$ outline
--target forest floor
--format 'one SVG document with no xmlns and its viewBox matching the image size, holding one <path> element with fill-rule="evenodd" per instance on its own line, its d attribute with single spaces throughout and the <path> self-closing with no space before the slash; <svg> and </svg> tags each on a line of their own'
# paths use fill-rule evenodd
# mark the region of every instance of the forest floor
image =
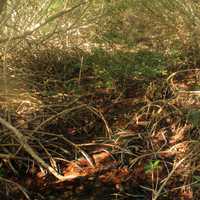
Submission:
<svg viewBox="0 0 200 200">
<path fill-rule="evenodd" d="M 138 76 L 126 77 L 121 83 L 112 78 L 112 87 L 103 85 L 105 80 L 90 67 L 71 70 L 63 71 L 62 63 L 54 63 L 45 59 L 45 54 L 40 57 L 27 57 L 23 60 L 11 57 L 16 67 L 9 67 L 7 77 L 2 77 L 0 103 L 2 113 L 0 116 L 5 118 L 26 138 L 25 142 L 50 166 L 57 172 L 67 178 L 63 181 L 56 179 L 48 170 L 34 159 L 15 136 L 2 125 L 1 130 L 1 151 L 0 174 L 1 188 L 0 195 L 1 199 L 29 199 L 34 200 L 53 199 L 92 199 L 102 199 L 171 200 L 175 199 L 188 200 L 200 199 L 199 183 L 200 179 L 199 136 L 200 108 L 199 83 L 199 69 L 185 69 L 152 79 Z M 73 67 L 80 61 L 70 57 L 67 64 Z"/>
</svg>

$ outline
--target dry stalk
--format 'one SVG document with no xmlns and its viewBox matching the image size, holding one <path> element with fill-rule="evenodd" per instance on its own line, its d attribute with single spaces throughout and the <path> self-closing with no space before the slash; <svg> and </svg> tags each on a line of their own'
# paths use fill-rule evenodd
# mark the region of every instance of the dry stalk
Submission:
<svg viewBox="0 0 200 200">
<path fill-rule="evenodd" d="M 190 157 L 190 154 L 189 154 L 183 158 L 179 161 L 177 162 L 179 163 L 176 163 L 171 171 L 168 175 L 164 180 L 160 187 L 159 187 L 158 191 L 154 191 L 154 195 L 152 199 L 153 200 L 157 200 L 159 197 L 162 191 L 166 185 L 169 180 L 175 172 L 178 167 L 187 159 Z"/>
<path fill-rule="evenodd" d="M 83 71 L 83 55 L 81 58 L 80 68 L 79 73 L 78 84 L 80 85 Z"/>
<path fill-rule="evenodd" d="M 74 177 L 74 175 L 64 176 L 59 173 L 52 167 L 42 159 L 28 143 L 27 143 L 26 139 L 22 133 L 17 129 L 5 120 L 4 119 L 0 117 L 0 123 L 8 129 L 14 134 L 17 139 L 17 140 L 28 154 L 40 164 L 40 165 L 46 169 L 60 181 L 64 181 L 73 179 Z M 80 152 L 83 153 L 83 152 L 84 151 Z M 85 153 L 84 154 L 85 156 Z"/>
<path fill-rule="evenodd" d="M 22 40 L 27 39 L 25 38 L 31 35 L 46 25 L 57 19 L 62 17 L 67 14 L 71 12 L 82 5 L 83 5 L 87 2 L 82 1 L 84 2 L 79 3 L 79 4 L 74 6 L 71 8 L 57 12 L 57 13 L 50 16 L 44 21 L 38 24 L 34 29 L 23 32 L 25 33 L 18 34 L 20 35 L 5 38 L 0 38 L 0 43 L 4 43 L 8 41 L 18 40 L 18 39 Z M 71 25 L 66 31 L 68 31 L 72 29 Z"/>
<path fill-rule="evenodd" d="M 103 121 L 105 125 L 105 127 L 107 131 L 108 136 L 107 134 L 106 136 L 110 139 L 112 138 L 113 133 L 110 127 L 109 126 L 107 121 L 103 115 L 99 110 L 94 107 L 90 106 L 87 106 L 87 108 L 91 111 Z"/>
<path fill-rule="evenodd" d="M 181 93 L 188 94 L 199 95 L 200 93 L 200 91 L 193 91 L 187 90 L 189 91 L 185 90 L 182 90 L 176 87 L 174 83 L 174 79 L 178 74 L 188 72 L 194 71 L 195 72 L 200 72 L 200 69 L 187 69 L 185 70 L 181 70 L 173 73 L 167 78 L 167 82 L 169 82 L 173 91 L 180 94 L 180 93 L 183 94 Z"/>
<path fill-rule="evenodd" d="M 19 187 L 19 190 L 23 193 L 26 198 L 26 199 L 31 200 L 29 196 L 26 191 L 26 189 L 17 183 L 2 177 L 0 177 L 0 181 L 3 182 L 15 185 L 15 187 L 16 185 L 18 189 Z"/>
<path fill-rule="evenodd" d="M 83 104 L 75 107 L 74 107 L 66 109 L 58 113 L 57 114 L 50 117 L 44 121 L 38 126 L 35 128 L 33 132 L 36 132 L 37 131 L 43 126 L 49 122 L 64 114 L 66 114 L 78 109 L 80 109 L 85 107 L 87 106 Z"/>
</svg>

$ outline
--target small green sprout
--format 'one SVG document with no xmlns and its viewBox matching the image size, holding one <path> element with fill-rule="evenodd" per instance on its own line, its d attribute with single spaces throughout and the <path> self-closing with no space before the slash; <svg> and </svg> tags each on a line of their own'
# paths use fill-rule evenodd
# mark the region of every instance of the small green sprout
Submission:
<svg viewBox="0 0 200 200">
<path fill-rule="evenodd" d="M 148 173 L 153 171 L 159 167 L 160 161 L 161 160 L 150 160 L 144 167 L 145 173 Z"/>
</svg>

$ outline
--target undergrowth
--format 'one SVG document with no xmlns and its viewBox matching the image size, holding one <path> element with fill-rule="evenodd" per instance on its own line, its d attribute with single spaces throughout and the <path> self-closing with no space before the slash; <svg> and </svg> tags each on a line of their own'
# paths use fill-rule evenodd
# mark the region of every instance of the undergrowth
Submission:
<svg viewBox="0 0 200 200">
<path fill-rule="evenodd" d="M 1 117 L 6 117 L 14 129 L 2 121 L 0 178 L 2 184 L 2 191 L 7 191 L 6 186 L 9 182 L 13 187 L 9 189 L 9 193 L 18 196 L 23 193 L 25 198 L 35 197 L 41 195 L 41 191 L 45 191 L 44 196 L 49 195 L 48 190 L 54 186 L 55 194 L 65 186 L 71 199 L 78 192 L 70 193 L 71 188 L 67 182 L 75 181 L 73 188 L 81 193 L 85 194 L 89 185 L 93 184 L 97 189 L 104 184 L 111 188 L 104 194 L 117 193 L 121 199 L 137 196 L 138 199 L 173 199 L 175 194 L 185 198 L 196 198 L 198 187 L 199 140 L 198 133 L 199 129 L 198 112 L 199 100 L 197 90 L 191 90 L 194 84 L 198 85 L 198 69 L 178 71 L 168 77 L 167 66 L 167 56 L 145 50 L 131 53 L 125 53 L 118 51 L 112 52 L 101 49 L 96 49 L 90 52 L 78 50 L 67 53 L 58 49 L 50 50 L 46 49 L 31 55 L 26 54 L 22 56 L 11 53 L 9 63 L 13 65 L 9 70 L 7 93 L 1 96 Z M 53 176 L 66 181 L 60 187 Z M 83 187 L 80 178 L 87 182 L 87 186 Z M 79 164 L 80 169 L 74 167 Z M 92 169 L 96 164 L 96 170 Z M 184 81 L 186 76 L 188 81 Z"/>
<path fill-rule="evenodd" d="M 58 1 L 53 2 L 46 0 L 43 7 L 25 4 L 16 7 L 13 16 L 3 19 L 10 13 L 0 9 L 0 16 L 2 20 L 0 45 L 0 133 L 0 199 L 124 199 L 171 200 L 175 199 L 196 200 L 200 199 L 199 192 L 200 173 L 199 166 L 199 119 L 200 115 L 199 50 L 198 37 L 199 6 L 196 1 L 175 0 L 148 1 L 144 0 L 140 1 L 125 0 L 96 2 Z M 9 1 L 3 1 L 2 5 L 11 10 L 13 4 Z M 31 16 L 30 8 L 36 9 L 37 13 Z M 61 11 L 62 7 L 69 8 L 65 12 Z M 25 8 L 24 16 L 19 13 Z M 31 21 L 21 20 L 21 16 Z M 18 31 L 16 36 L 13 30 Z M 38 0 L 36 5 L 41 5 Z M 24 27 L 23 32 L 19 31 Z"/>
</svg>

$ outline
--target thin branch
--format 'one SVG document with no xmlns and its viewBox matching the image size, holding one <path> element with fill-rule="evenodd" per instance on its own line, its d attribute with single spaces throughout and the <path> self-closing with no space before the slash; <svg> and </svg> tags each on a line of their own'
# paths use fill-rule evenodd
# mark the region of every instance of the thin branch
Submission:
<svg viewBox="0 0 200 200">
<path fill-rule="evenodd" d="M 31 200 L 25 188 L 18 184 L 19 183 L 14 182 L 11 180 L 1 177 L 0 178 L 0 182 L 5 182 L 11 184 L 12 184 L 18 187 L 21 192 L 23 193 L 26 198 L 26 199 Z"/>
<path fill-rule="evenodd" d="M 35 159 L 40 165 L 46 169 L 60 181 L 64 181 L 73 179 L 75 175 L 72 175 L 64 176 L 59 173 L 48 164 L 40 157 L 39 156 L 33 148 L 27 143 L 26 139 L 22 133 L 17 129 L 5 120 L 4 119 L 0 117 L 0 123 L 12 132 L 16 137 L 18 141 L 29 155 Z"/>
<path fill-rule="evenodd" d="M 0 39 L 0 43 L 3 43 L 8 41 L 8 40 L 10 41 L 19 39 L 23 39 L 32 34 L 42 27 L 55 20 L 58 18 L 59 18 L 72 11 L 77 8 L 86 3 L 87 2 L 83 2 L 67 10 L 63 10 L 47 18 L 44 22 L 40 24 L 32 30 L 25 31 L 25 32 L 20 35 L 15 36 L 11 38 L 8 37 L 3 39 Z"/>
</svg>

